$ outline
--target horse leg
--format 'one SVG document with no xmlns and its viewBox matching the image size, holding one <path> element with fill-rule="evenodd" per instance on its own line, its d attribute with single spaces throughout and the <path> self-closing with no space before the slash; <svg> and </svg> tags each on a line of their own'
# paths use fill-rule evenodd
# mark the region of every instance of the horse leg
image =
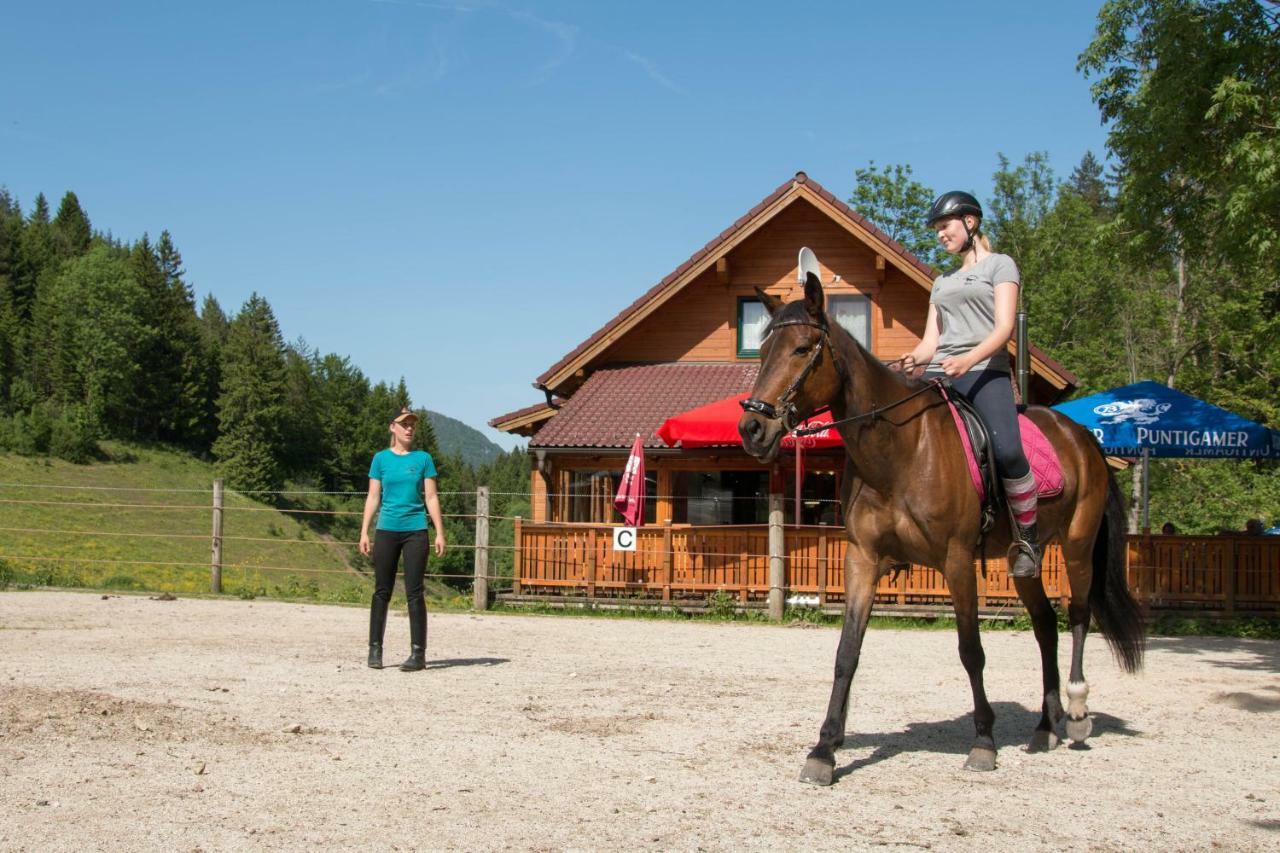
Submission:
<svg viewBox="0 0 1280 853">
<path fill-rule="evenodd" d="M 1068 611 L 1068 615 L 1073 644 L 1071 665 L 1066 693 L 1068 698 L 1066 734 L 1073 742 L 1082 743 L 1091 735 L 1093 723 L 1087 708 L 1089 688 L 1083 672 L 1083 655 L 1091 614 L 1090 606 L 1087 595 L 1076 592 L 1074 588 Z"/>
<path fill-rule="evenodd" d="M 1058 746 L 1057 726 L 1064 714 L 1060 694 L 1060 675 L 1057 661 L 1058 631 L 1055 612 L 1047 597 L 1041 579 L 1015 579 L 1015 586 L 1030 616 L 1041 657 L 1043 695 L 1041 716 L 1028 747 L 1028 752 L 1039 752 L 1052 750 Z"/>
<path fill-rule="evenodd" d="M 985 654 L 981 644 L 978 625 L 976 582 L 973 570 L 972 554 L 966 553 L 947 560 L 947 583 L 950 588 L 957 625 L 960 658 L 969 677 L 974 703 L 975 740 L 964 765 L 965 769 L 976 771 L 990 771 L 996 768 L 996 750 L 993 737 L 994 713 L 986 697 L 983 677 Z"/>
<path fill-rule="evenodd" d="M 837 650 L 832 690 L 826 717 L 820 729 L 819 740 L 809 753 L 799 780 L 809 784 L 827 786 L 832 783 L 835 763 L 834 751 L 843 744 L 851 683 L 859 661 L 861 647 L 870 615 L 879 576 L 876 562 L 861 555 L 855 555 L 852 543 L 845 557 L 846 599 L 843 623 Z"/>
</svg>

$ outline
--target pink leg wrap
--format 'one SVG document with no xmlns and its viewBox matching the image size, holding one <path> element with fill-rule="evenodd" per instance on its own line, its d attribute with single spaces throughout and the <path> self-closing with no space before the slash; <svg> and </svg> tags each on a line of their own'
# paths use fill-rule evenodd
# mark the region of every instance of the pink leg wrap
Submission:
<svg viewBox="0 0 1280 853">
<path fill-rule="evenodd" d="M 1029 472 L 1022 477 L 1015 480 L 1007 479 L 1003 480 L 1007 496 L 1014 516 L 1018 524 L 1025 526 L 1032 524 L 1036 520 L 1037 500 L 1037 493 L 1035 477 Z"/>
</svg>

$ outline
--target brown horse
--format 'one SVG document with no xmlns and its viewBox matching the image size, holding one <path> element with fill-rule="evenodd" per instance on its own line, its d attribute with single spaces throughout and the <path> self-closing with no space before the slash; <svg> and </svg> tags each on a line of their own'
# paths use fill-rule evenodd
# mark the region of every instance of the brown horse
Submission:
<svg viewBox="0 0 1280 853">
<path fill-rule="evenodd" d="M 800 780 L 824 786 L 832 783 L 836 750 L 843 745 L 850 689 L 880 576 L 896 565 L 913 562 L 943 571 L 951 595 L 958 629 L 960 655 L 972 688 L 976 737 L 964 767 L 982 771 L 995 769 L 994 715 L 983 686 L 984 655 L 978 629 L 975 562 L 980 538 L 980 506 L 953 419 L 937 389 L 883 365 L 826 315 L 824 294 L 818 276 L 808 272 L 803 300 L 787 303 L 758 291 L 772 317 L 761 351 L 761 369 L 738 426 L 745 450 L 762 462 L 773 462 L 784 434 L 818 410 L 829 406 L 848 453 L 841 497 L 847 537 L 844 620 L 836 655 L 833 689 L 818 741 L 808 755 Z M 1125 671 L 1136 672 L 1142 665 L 1144 636 L 1141 614 L 1126 585 L 1123 508 L 1116 483 L 1094 439 L 1085 429 L 1052 410 L 1032 406 L 1026 412 L 1056 449 L 1064 470 L 1063 492 L 1039 503 L 1040 544 L 1056 536 L 1061 544 L 1070 582 L 1069 621 L 1073 643 L 1065 734 L 1074 741 L 1084 741 L 1093 730 L 1086 705 L 1088 690 L 1083 671 L 1083 647 L 1092 615 Z M 1057 727 L 1063 717 L 1058 666 L 1056 617 L 1040 579 L 1015 579 L 1016 588 L 1031 617 L 1042 660 L 1043 712 L 1028 747 L 1035 752 L 1058 745 Z M 986 552 L 1003 556 L 1010 543 L 1008 514 L 983 539 Z"/>
</svg>

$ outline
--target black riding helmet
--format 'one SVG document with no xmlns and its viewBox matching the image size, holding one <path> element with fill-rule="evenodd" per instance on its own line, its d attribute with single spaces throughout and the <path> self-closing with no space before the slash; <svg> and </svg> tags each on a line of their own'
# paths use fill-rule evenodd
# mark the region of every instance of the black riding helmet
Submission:
<svg viewBox="0 0 1280 853">
<path fill-rule="evenodd" d="M 970 230 L 963 218 L 966 215 L 974 215 L 980 222 L 983 216 L 981 205 L 973 195 L 963 191 L 949 191 L 938 197 L 930 208 L 926 226 L 931 227 L 940 219 L 951 216 L 959 217 L 968 237 L 961 251 L 968 251 L 972 246 L 975 232 Z"/>
</svg>

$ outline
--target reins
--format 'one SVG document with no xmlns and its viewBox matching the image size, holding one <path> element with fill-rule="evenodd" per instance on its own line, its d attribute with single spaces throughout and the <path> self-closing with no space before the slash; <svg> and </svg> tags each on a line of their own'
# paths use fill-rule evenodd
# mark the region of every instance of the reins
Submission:
<svg viewBox="0 0 1280 853">
<path fill-rule="evenodd" d="M 829 423 L 795 430 L 794 434 L 798 437 L 813 435 L 835 426 L 851 423 L 866 419 L 878 419 L 881 415 L 906 402 L 931 390 L 937 390 L 941 391 L 944 387 L 945 379 L 934 378 L 929 380 L 925 386 L 894 402 L 871 410 L 861 414 L 833 421 Z M 814 414 L 829 410 L 829 407 L 817 411 Z"/>
</svg>

